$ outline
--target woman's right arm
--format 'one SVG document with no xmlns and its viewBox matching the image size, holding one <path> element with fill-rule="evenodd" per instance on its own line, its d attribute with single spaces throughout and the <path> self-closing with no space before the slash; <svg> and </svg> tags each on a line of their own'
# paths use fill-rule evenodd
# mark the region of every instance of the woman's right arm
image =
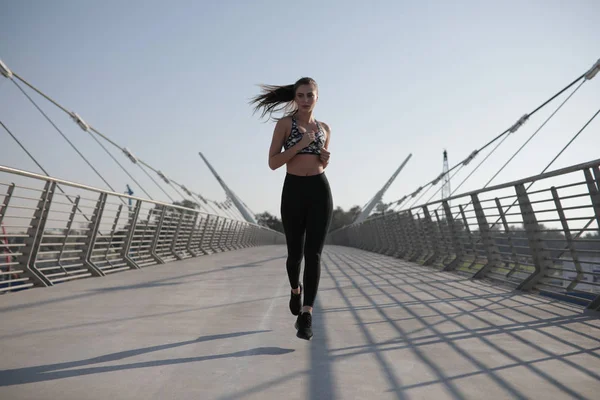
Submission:
<svg viewBox="0 0 600 400">
<path fill-rule="evenodd" d="M 305 146 L 302 140 L 283 152 L 281 152 L 285 139 L 288 128 L 291 129 L 291 125 L 287 119 L 283 119 L 278 121 L 275 127 L 269 152 L 269 159 L 268 161 L 270 169 L 275 170 L 286 164 L 288 162 Z"/>
</svg>

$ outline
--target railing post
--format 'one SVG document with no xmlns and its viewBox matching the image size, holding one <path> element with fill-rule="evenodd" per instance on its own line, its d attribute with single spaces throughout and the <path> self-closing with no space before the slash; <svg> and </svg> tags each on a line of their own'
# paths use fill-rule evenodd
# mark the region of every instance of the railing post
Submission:
<svg viewBox="0 0 600 400">
<path fill-rule="evenodd" d="M 403 258 L 407 251 L 407 245 L 406 240 L 404 234 L 403 218 L 401 212 L 396 212 L 394 220 L 394 229 L 393 227 L 395 247 L 392 256 L 398 258 Z"/>
<path fill-rule="evenodd" d="M 115 234 L 117 230 L 118 224 L 123 207 L 123 204 L 119 204 L 113 223 L 108 241 L 104 255 L 104 260 L 106 260 L 110 265 L 109 256 L 112 244 L 113 243 Z M 93 265 L 97 267 L 97 266 L 93 261 L 92 263 Z"/>
<path fill-rule="evenodd" d="M 407 235 L 410 238 L 412 247 L 413 248 L 407 259 L 409 261 L 413 262 L 417 260 L 423 253 L 423 247 L 421 242 L 420 244 L 420 239 L 417 225 L 414 218 L 412 211 L 408 209 L 407 214 L 407 218 L 409 219 L 409 223 L 407 227 L 408 230 Z"/>
<path fill-rule="evenodd" d="M 485 277 L 488 271 L 495 266 L 498 266 L 501 262 L 499 252 L 491 235 L 491 231 L 477 194 L 473 194 L 471 197 L 481 237 L 485 250 L 487 259 L 487 263 L 474 274 L 473 279 L 479 279 Z"/>
<path fill-rule="evenodd" d="M 449 229 L 446 229 L 444 223 L 440 217 L 437 209 L 435 209 L 434 212 L 436 219 L 436 224 L 433 225 L 437 228 L 436 232 L 438 232 L 440 253 L 441 260 L 440 261 L 442 268 L 445 268 L 448 259 L 452 257 L 453 253 L 451 246 L 448 239 L 449 234 Z"/>
<path fill-rule="evenodd" d="M 160 256 L 156 253 L 156 249 L 158 244 L 167 208 L 167 207 L 162 205 L 159 219 L 156 226 L 156 230 L 154 236 L 152 240 L 150 251 L 151 256 L 155 259 L 157 263 L 161 264 L 165 263 Z"/>
<path fill-rule="evenodd" d="M 537 283 L 543 278 L 552 264 L 549 258 L 547 251 L 543 249 L 539 228 L 536 217 L 525 188 L 523 184 L 517 184 L 515 187 L 519 204 L 523 218 L 524 226 L 532 254 L 532 258 L 536 271 L 529 275 L 517 288 L 519 290 L 528 291 L 534 288 Z"/>
<path fill-rule="evenodd" d="M 175 211 L 180 213 L 180 215 L 175 232 L 172 239 L 170 247 L 170 250 L 173 255 L 173 256 L 177 258 L 177 260 L 183 260 L 183 258 L 181 254 L 177 251 L 177 243 L 179 239 L 181 229 L 183 224 L 185 213 L 186 210 L 176 209 Z"/>
<path fill-rule="evenodd" d="M 67 223 L 65 230 L 66 232 L 63 239 L 57 259 L 57 263 L 59 268 L 67 275 L 70 273 L 63 267 L 62 261 L 62 257 L 65 251 L 66 246 L 68 245 L 68 241 L 70 234 L 71 228 L 74 221 L 80 200 L 80 196 L 76 196 L 70 211 Z M 81 261 L 84 262 L 83 258 Z"/>
<path fill-rule="evenodd" d="M 221 218 L 220 216 L 217 216 L 217 218 L 215 221 L 214 228 L 212 231 L 212 235 L 211 239 L 209 243 L 209 249 L 214 253 L 218 253 L 217 249 L 215 247 L 216 243 L 218 243 L 218 238 L 219 238 L 218 234 L 219 222 Z"/>
<path fill-rule="evenodd" d="M 206 213 L 206 217 L 207 218 L 203 219 L 203 227 L 200 239 L 200 243 L 199 248 L 201 252 L 205 255 L 211 254 L 207 250 L 208 246 L 210 242 L 210 238 L 207 237 L 207 233 L 210 233 L 209 228 L 211 215 Z"/>
<path fill-rule="evenodd" d="M 507 241 L 509 245 L 511 252 L 512 259 L 514 263 L 514 267 L 510 269 L 506 276 L 508 278 L 514 274 L 517 269 L 519 265 L 519 260 L 515 250 L 510 229 L 506 218 L 505 213 L 499 199 L 496 196 L 495 200 L 496 206 L 502 221 L 503 227 L 506 233 Z"/>
<path fill-rule="evenodd" d="M 370 227 L 370 232 L 369 236 L 371 240 L 368 249 L 369 251 L 374 252 L 377 248 L 377 246 L 380 240 L 380 236 L 378 230 L 378 225 L 376 220 L 371 220 L 369 225 Z"/>
<path fill-rule="evenodd" d="M 192 226 L 190 230 L 190 234 L 187 240 L 186 249 L 193 257 L 198 257 L 199 255 L 192 249 L 192 245 L 196 230 L 197 230 L 198 221 L 200 217 L 200 213 L 196 212 Z"/>
<path fill-rule="evenodd" d="M 398 247 L 394 257 L 405 259 L 407 259 L 410 254 L 414 251 L 414 247 L 412 244 L 409 234 L 409 226 L 406 213 L 402 213 L 398 212 L 397 217 L 396 229 L 398 236 Z"/>
<path fill-rule="evenodd" d="M 570 283 L 566 290 L 571 291 L 583 279 L 583 271 L 575 248 L 573 242 L 573 238 L 558 194 L 556 188 L 552 185 L 551 190 L 556 209 L 559 216 L 565 237 L 577 274 L 575 279 Z"/>
<path fill-rule="evenodd" d="M 236 224 L 233 237 L 232 240 L 233 248 L 238 251 L 241 247 L 241 241 L 240 241 L 243 224 L 245 222 L 241 221 L 237 221 Z"/>
<path fill-rule="evenodd" d="M 475 242 L 473 238 L 473 234 L 472 234 L 468 220 L 467 220 L 463 206 L 460 203 L 458 206 L 468 238 L 470 243 L 472 247 L 473 253 L 474 253 L 473 260 L 469 266 L 468 268 L 471 268 L 477 261 L 477 251 Z M 465 250 L 465 254 L 466 256 L 466 252 Z"/>
<path fill-rule="evenodd" d="M 600 235 L 600 169 L 597 165 L 593 169 L 595 179 L 594 183 L 594 179 L 588 169 L 585 169 L 584 172 L 595 216 L 598 227 L 598 232 Z M 600 311 L 600 295 L 597 295 L 596 297 L 587 307 L 588 310 Z"/>
<path fill-rule="evenodd" d="M 386 244 L 385 227 L 385 217 L 381 216 L 374 220 L 376 236 L 376 240 L 375 245 L 373 249 L 374 252 L 381 254 L 383 249 L 384 249 Z"/>
<path fill-rule="evenodd" d="M 235 225 L 232 229 L 231 242 L 230 244 L 232 249 L 235 250 L 239 249 L 238 244 L 238 232 L 239 228 L 241 225 L 241 221 L 235 221 Z"/>
<path fill-rule="evenodd" d="M 121 255 L 128 265 L 129 266 L 134 269 L 141 269 L 141 267 L 130 257 L 130 253 L 132 244 L 136 229 L 137 223 L 141 209 L 142 201 L 137 199 L 132 216 L 131 212 L 128 219 L 129 226 L 127 230 L 125 240 L 122 249 Z"/>
<path fill-rule="evenodd" d="M 600 172 L 598 172 L 599 168 L 597 166 L 594 171 L 596 176 L 597 182 L 595 182 L 589 169 L 585 169 L 584 172 L 588 188 L 589 193 L 593 208 L 599 232 L 600 234 Z"/>
<path fill-rule="evenodd" d="M 226 245 L 225 245 L 229 229 L 229 227 L 231 224 L 231 220 L 225 218 L 222 225 L 221 232 L 217 245 L 221 252 L 227 251 L 227 249 Z"/>
<path fill-rule="evenodd" d="M 89 223 L 89 228 L 86 235 L 85 243 L 82 249 L 82 254 L 85 255 L 83 259 L 84 264 L 92 275 L 97 276 L 105 276 L 104 272 L 99 269 L 92 261 L 92 254 L 99 234 L 99 230 L 108 195 L 105 193 L 100 193 L 97 203 Z"/>
<path fill-rule="evenodd" d="M 245 227 L 247 222 L 241 221 L 240 222 L 236 236 L 236 245 L 237 249 L 241 249 L 244 248 L 244 243 L 243 243 Z"/>
<path fill-rule="evenodd" d="M 435 234 L 435 228 L 432 221 L 430 214 L 426 205 L 425 204 L 422 208 L 424 216 L 424 227 L 423 231 L 425 235 L 429 241 L 431 248 L 432 253 L 423 263 L 423 265 L 428 266 L 432 265 L 439 257 L 439 240 Z"/>
<path fill-rule="evenodd" d="M 387 232 L 388 230 L 388 245 L 385 251 L 385 255 L 391 256 L 395 255 L 398 249 L 397 226 L 397 214 L 398 213 L 394 212 L 388 215 Z"/>
<path fill-rule="evenodd" d="M 24 242 L 25 246 L 22 251 L 22 255 L 18 257 L 19 264 L 23 266 L 24 275 L 31 279 L 34 286 L 52 286 L 53 284 L 48 278 L 36 269 L 35 265 L 40 246 L 42 241 L 48 214 L 53 195 L 56 187 L 56 182 L 46 181 L 45 185 L 27 231 L 27 237 Z"/>
<path fill-rule="evenodd" d="M 445 199 L 442 203 L 447 223 L 448 221 L 449 230 L 451 238 L 451 242 L 455 253 L 455 258 L 448 265 L 444 267 L 444 271 L 451 271 L 457 269 L 462 263 L 464 259 L 464 250 L 455 223 L 450 207 L 447 201 Z"/>
<path fill-rule="evenodd" d="M 250 227 L 249 238 L 249 245 L 250 247 L 254 247 L 255 245 L 256 232 L 256 228 L 254 225 Z"/>
</svg>

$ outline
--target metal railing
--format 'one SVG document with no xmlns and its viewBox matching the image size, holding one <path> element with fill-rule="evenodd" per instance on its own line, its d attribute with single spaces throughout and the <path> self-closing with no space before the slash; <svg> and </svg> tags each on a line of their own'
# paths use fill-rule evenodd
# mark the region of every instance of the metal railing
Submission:
<svg viewBox="0 0 600 400">
<path fill-rule="evenodd" d="M 0 294 L 40 286 L 48 286 L 77 279 L 102 276 L 117 272 L 253 246 L 286 243 L 283 234 L 261 226 L 206 213 L 179 206 L 116 193 L 0 165 Z"/>
<path fill-rule="evenodd" d="M 454 271 L 478 279 L 485 279 L 503 283 L 519 290 L 533 291 L 583 305 L 589 309 L 600 310 L 600 159 L 516 181 L 458 195 L 400 211 L 374 216 L 360 223 L 349 225 L 330 233 L 328 244 L 349 246 L 400 258 L 424 265 L 437 267 L 445 271 Z"/>
</svg>

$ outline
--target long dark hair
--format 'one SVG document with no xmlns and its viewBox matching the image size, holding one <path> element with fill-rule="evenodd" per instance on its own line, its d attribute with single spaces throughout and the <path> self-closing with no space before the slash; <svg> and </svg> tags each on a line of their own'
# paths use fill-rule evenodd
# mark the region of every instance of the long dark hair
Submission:
<svg viewBox="0 0 600 400">
<path fill-rule="evenodd" d="M 250 104 L 254 104 L 254 112 L 262 110 L 261 118 L 270 113 L 271 118 L 277 120 L 277 118 L 273 118 L 271 114 L 282 110 L 287 111 L 287 115 L 294 115 L 297 111 L 297 106 L 294 100 L 297 88 L 302 85 L 311 84 L 318 88 L 316 81 L 309 77 L 301 78 L 293 84 L 280 86 L 276 85 L 260 85 L 262 90 L 262 94 L 255 96 L 250 102 Z"/>
</svg>

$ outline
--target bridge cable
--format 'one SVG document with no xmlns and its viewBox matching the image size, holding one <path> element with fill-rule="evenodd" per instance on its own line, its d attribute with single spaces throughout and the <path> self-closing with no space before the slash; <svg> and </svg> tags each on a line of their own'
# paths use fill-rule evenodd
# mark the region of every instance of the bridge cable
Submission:
<svg viewBox="0 0 600 400">
<path fill-rule="evenodd" d="M 147 192 L 144 188 L 128 171 L 113 155 L 92 133 L 88 131 L 88 133 L 92 138 L 95 141 L 101 146 L 104 150 L 127 175 L 146 195 L 150 200 L 153 200 L 152 196 Z"/>
<path fill-rule="evenodd" d="M 541 130 L 554 116 L 571 98 L 581 87 L 586 81 L 584 80 L 559 106 L 542 124 L 528 139 L 513 155 L 496 173 L 485 185 L 484 188 L 486 188 L 497 176 L 520 152 Z"/>
<path fill-rule="evenodd" d="M 36 92 L 73 118 L 75 117 L 72 112 L 71 112 L 61 105 L 56 101 L 38 89 L 16 73 L 11 71 L 12 75 Z M 89 128 L 91 130 L 125 153 L 128 153 L 125 148 L 123 148 L 117 144 L 109 138 L 91 126 L 86 124 Z M 142 170 L 161 190 L 173 203 L 175 201 L 158 183 L 154 178 L 150 176 L 146 170 L 140 166 Z M 139 159 L 140 163 L 144 164 L 144 165 L 158 174 L 159 171 L 156 170 L 146 163 Z M 29 98 L 29 97 L 20 87 L 14 80 L 13 81 L 25 95 Z M 107 184 L 111 189 L 114 193 L 115 190 L 102 178 Z M 37 108 L 43 113 L 39 107 Z M 33 102 L 33 100 L 29 99 Z"/>
<path fill-rule="evenodd" d="M 428 204 L 431 200 L 434 197 L 442 190 L 443 186 L 444 185 L 440 186 L 436 192 L 427 200 L 425 204 Z M 462 170 L 462 165 L 461 168 L 460 168 L 456 171 L 454 173 L 450 178 L 451 181 L 455 176 L 456 175 Z"/>
<path fill-rule="evenodd" d="M 585 78 L 588 72 L 586 72 L 566 86 L 531 112 L 525 115 L 511 127 L 507 129 L 479 149 L 472 152 L 471 155 L 451 168 L 447 173 L 450 173 L 464 163 L 468 164 L 478 153 L 484 150 L 499 139 L 506 135 L 507 133 L 511 133 L 515 131 L 528 119 L 548 104 L 582 79 Z M 416 190 L 419 191 L 437 181 L 440 178 L 438 177 L 428 183 L 424 186 Z"/>
<path fill-rule="evenodd" d="M 484 190 L 498 175 L 518 154 L 543 128 L 562 108 L 572 97 L 581 87 L 587 80 L 583 80 L 580 84 L 546 119 L 538 128 L 527 140 L 511 157 L 495 174 L 483 187 Z M 465 183 L 465 181 L 472 175 L 469 175 L 461 184 L 452 191 L 451 196 L 455 193 L 457 189 Z M 439 204 L 436 210 L 440 210 L 443 206 L 443 204 Z M 457 212 L 454 218 L 456 218 L 459 216 L 460 212 Z M 471 204 L 471 201 L 464 206 L 467 207 Z"/>
<path fill-rule="evenodd" d="M 49 173 L 45 169 L 37 160 L 27 149 L 0 119 L 0 124 L 21 148 L 31 159 L 41 170 L 46 176 L 50 177 Z M 69 195 L 62 189 L 60 185 L 57 184 L 56 186 L 58 190 L 60 190 L 71 203 L 71 204 L 75 204 Z M 83 212 L 78 206 L 77 209 L 89 223 L 90 219 Z"/>
<path fill-rule="evenodd" d="M 559 152 L 552 160 L 542 171 L 539 175 L 545 173 L 550 167 L 559 157 L 574 141 L 589 125 L 600 113 L 600 108 L 585 124 L 571 139 Z M 510 205 L 507 209 L 503 211 L 503 214 L 507 212 L 517 203 L 518 199 L 515 199 L 512 205 Z M 537 181 L 534 180 L 524 189 L 527 190 Z M 501 220 L 501 216 L 495 223 L 491 225 L 490 230 Z M 596 218 L 593 216 L 592 221 Z"/>
<path fill-rule="evenodd" d="M 143 162 L 140 160 L 139 159 L 140 163 L 136 163 L 143 172 L 149 177 L 164 194 L 173 202 L 175 201 L 153 177 L 146 171 L 142 165 Z"/>
<path fill-rule="evenodd" d="M 116 192 L 114 188 L 110 184 L 79 150 L 66 136 L 58 127 L 52 120 L 22 88 L 16 81 L 12 80 L 12 81 L 19 89 L 30 101 L 47 120 L 71 146 L 91 168 L 113 192 Z M 121 201 L 126 204 L 125 200 L 120 197 Z"/>
</svg>

